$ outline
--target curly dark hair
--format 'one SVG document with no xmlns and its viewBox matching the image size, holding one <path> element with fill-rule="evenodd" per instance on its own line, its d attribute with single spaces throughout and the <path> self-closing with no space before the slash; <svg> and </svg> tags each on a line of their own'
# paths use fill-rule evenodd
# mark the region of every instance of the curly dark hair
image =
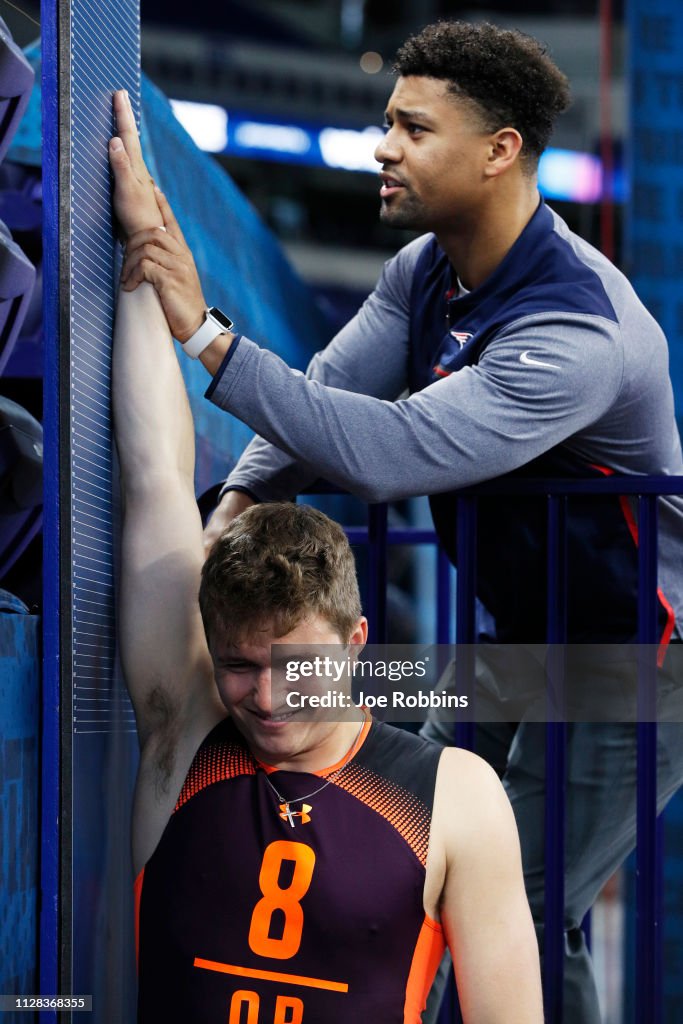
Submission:
<svg viewBox="0 0 683 1024">
<path fill-rule="evenodd" d="M 556 119 L 570 104 L 569 81 L 551 60 L 543 44 L 534 38 L 515 30 L 505 30 L 488 23 L 471 23 L 459 21 L 438 21 L 410 38 L 398 49 L 392 71 L 402 76 L 422 76 L 445 80 L 449 92 L 475 102 L 485 131 L 494 132 L 509 125 L 519 131 L 523 141 L 522 156 L 535 164 L 550 140 Z"/>
<path fill-rule="evenodd" d="M 286 635 L 309 614 L 319 614 L 334 627 L 343 643 L 347 642 L 361 613 L 361 607 L 354 557 L 343 529 L 321 512 L 309 506 L 286 503 L 267 503 L 251 507 L 235 518 L 214 544 L 203 567 L 198 600 L 208 640 L 217 629 L 231 643 L 235 644 L 261 630 L 270 630 L 276 638 Z"/>
</svg>

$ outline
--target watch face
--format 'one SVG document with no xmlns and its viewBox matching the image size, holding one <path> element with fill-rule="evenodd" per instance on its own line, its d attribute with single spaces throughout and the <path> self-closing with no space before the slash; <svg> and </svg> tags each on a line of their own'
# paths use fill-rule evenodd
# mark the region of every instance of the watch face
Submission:
<svg viewBox="0 0 683 1024">
<path fill-rule="evenodd" d="M 208 311 L 208 315 L 214 320 L 226 331 L 230 331 L 233 326 L 233 322 L 221 310 L 216 307 L 211 307 Z"/>
</svg>

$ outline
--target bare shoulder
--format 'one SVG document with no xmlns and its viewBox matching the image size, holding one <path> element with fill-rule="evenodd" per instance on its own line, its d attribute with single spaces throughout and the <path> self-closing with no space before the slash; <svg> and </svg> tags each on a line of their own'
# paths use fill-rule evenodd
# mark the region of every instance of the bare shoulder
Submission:
<svg viewBox="0 0 683 1024">
<path fill-rule="evenodd" d="M 483 758 L 470 751 L 455 747 L 446 747 L 442 753 L 436 782 L 435 805 L 446 804 L 452 808 L 456 805 L 465 808 L 471 808 L 476 814 L 478 808 L 483 814 L 492 800 L 496 805 L 501 801 L 508 805 L 507 797 L 502 785 L 495 772 Z"/>
<path fill-rule="evenodd" d="M 515 819 L 506 793 L 495 772 L 484 759 L 469 751 L 449 746 L 442 753 L 437 774 L 430 844 L 430 856 L 446 875 L 449 866 L 481 856 L 482 847 L 509 852 L 518 848 L 518 837 Z"/>
<path fill-rule="evenodd" d="M 513 811 L 503 787 L 495 772 L 484 760 L 467 751 L 448 748 L 440 759 L 425 886 L 425 911 L 441 923 L 453 957 L 460 1000 L 465 1019 L 510 1024 L 542 1024 L 543 1017 L 538 946 L 524 887 L 519 840 Z"/>
</svg>

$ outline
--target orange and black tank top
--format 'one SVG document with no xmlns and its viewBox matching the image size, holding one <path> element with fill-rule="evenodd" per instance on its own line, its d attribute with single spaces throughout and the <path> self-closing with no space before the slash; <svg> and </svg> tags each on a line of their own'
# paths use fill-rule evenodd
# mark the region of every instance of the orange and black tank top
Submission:
<svg viewBox="0 0 683 1024">
<path fill-rule="evenodd" d="M 210 733 L 195 757 L 169 823 L 137 883 L 139 902 L 139 1024 L 349 1024 L 356 1019 L 381 1024 L 417 1024 L 444 945 L 441 927 L 424 914 L 423 893 L 433 799 L 440 748 L 392 726 L 366 722 L 362 742 L 351 759 L 327 772 L 333 780 L 308 802 L 295 803 L 294 827 L 282 812 L 276 795 L 230 720 L 225 720 Z M 291 802 L 323 785 L 326 773 L 268 771 L 276 789 Z"/>
</svg>

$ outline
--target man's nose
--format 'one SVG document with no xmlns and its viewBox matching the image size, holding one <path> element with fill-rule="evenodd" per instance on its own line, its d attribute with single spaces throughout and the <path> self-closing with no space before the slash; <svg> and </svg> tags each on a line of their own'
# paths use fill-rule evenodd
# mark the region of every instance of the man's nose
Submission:
<svg viewBox="0 0 683 1024">
<path fill-rule="evenodd" d="M 253 699 L 256 707 L 262 714 L 271 715 L 273 706 L 272 683 L 271 671 L 270 667 L 260 669 L 255 678 Z"/>
<path fill-rule="evenodd" d="M 402 156 L 401 150 L 394 133 L 393 129 L 389 129 L 377 145 L 374 155 L 375 159 L 381 164 L 388 163 L 394 164 L 399 162 Z"/>
</svg>

